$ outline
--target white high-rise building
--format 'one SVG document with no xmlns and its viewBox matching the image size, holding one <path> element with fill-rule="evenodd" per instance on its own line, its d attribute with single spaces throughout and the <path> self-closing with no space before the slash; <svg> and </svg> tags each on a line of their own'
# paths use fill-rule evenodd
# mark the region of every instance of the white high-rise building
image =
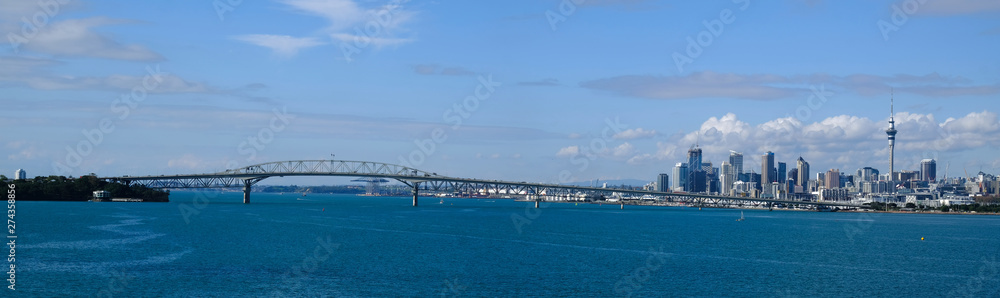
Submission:
<svg viewBox="0 0 1000 298">
<path fill-rule="evenodd" d="M 727 161 L 724 161 L 721 166 L 720 183 L 721 184 L 720 189 L 721 194 L 728 196 L 732 194 L 733 185 L 736 179 L 735 167 Z"/>
<path fill-rule="evenodd" d="M 688 165 L 685 163 L 677 163 L 673 170 L 672 184 L 674 191 L 685 191 L 685 187 L 687 179 L 688 173 Z"/>
<path fill-rule="evenodd" d="M 26 178 L 26 173 L 23 169 L 20 169 L 16 170 L 14 177 L 15 180 L 25 180 Z"/>
<path fill-rule="evenodd" d="M 743 154 L 732 150 L 729 159 L 730 164 L 733 168 L 736 175 L 744 174 L 743 164 L 744 166 L 743 158 Z"/>
</svg>

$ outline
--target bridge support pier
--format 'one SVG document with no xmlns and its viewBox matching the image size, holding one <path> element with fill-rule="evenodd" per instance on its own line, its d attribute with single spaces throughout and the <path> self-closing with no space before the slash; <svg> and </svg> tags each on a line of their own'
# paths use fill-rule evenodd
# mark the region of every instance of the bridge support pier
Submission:
<svg viewBox="0 0 1000 298">
<path fill-rule="evenodd" d="M 244 180 L 244 190 L 243 203 L 248 205 L 250 201 L 249 201 L 252 184 L 249 180 Z"/>
<path fill-rule="evenodd" d="M 413 194 L 413 206 L 416 207 L 418 206 L 418 192 L 419 182 L 414 182 L 413 185 L 412 196 Z"/>
<path fill-rule="evenodd" d="M 539 202 L 540 202 L 537 198 L 534 203 L 535 203 L 534 206 L 535 209 L 539 209 Z"/>
</svg>

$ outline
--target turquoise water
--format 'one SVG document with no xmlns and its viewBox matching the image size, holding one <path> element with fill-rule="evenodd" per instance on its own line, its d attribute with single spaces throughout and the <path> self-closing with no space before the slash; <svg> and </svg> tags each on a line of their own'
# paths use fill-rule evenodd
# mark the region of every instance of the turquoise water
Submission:
<svg viewBox="0 0 1000 298">
<path fill-rule="evenodd" d="M 477 296 L 961 296 L 988 297 L 1000 294 L 1000 216 L 911 215 L 745 211 L 746 221 L 737 222 L 740 210 L 650 207 L 549 204 L 533 210 L 531 203 L 496 200 L 422 198 L 420 207 L 413 208 L 409 198 L 254 193 L 252 204 L 243 205 L 241 193 L 173 192 L 170 203 L 121 203 L 17 202 L 19 221 L 17 294 L 32 296 Z"/>
</svg>

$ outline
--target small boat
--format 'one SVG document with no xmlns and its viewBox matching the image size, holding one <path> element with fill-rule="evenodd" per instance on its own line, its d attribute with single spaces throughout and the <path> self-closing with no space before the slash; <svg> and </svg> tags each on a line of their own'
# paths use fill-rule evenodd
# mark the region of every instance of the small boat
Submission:
<svg viewBox="0 0 1000 298">
<path fill-rule="evenodd" d="M 443 198 L 442 198 L 439 203 L 440 204 L 444 204 L 444 202 Z"/>
<path fill-rule="evenodd" d="M 743 211 L 741 211 L 741 217 L 735 221 L 745 221 L 745 219 Z"/>
</svg>

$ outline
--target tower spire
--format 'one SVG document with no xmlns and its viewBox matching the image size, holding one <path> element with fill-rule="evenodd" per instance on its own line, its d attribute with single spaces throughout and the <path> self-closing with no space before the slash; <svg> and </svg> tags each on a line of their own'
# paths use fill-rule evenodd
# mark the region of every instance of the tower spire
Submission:
<svg viewBox="0 0 1000 298">
<path fill-rule="evenodd" d="M 890 96 L 890 110 L 889 127 L 886 131 L 888 137 L 890 154 L 889 160 L 890 162 L 889 181 L 894 181 L 894 149 L 895 137 L 897 133 L 894 124 L 894 92 L 891 87 Z"/>
</svg>

